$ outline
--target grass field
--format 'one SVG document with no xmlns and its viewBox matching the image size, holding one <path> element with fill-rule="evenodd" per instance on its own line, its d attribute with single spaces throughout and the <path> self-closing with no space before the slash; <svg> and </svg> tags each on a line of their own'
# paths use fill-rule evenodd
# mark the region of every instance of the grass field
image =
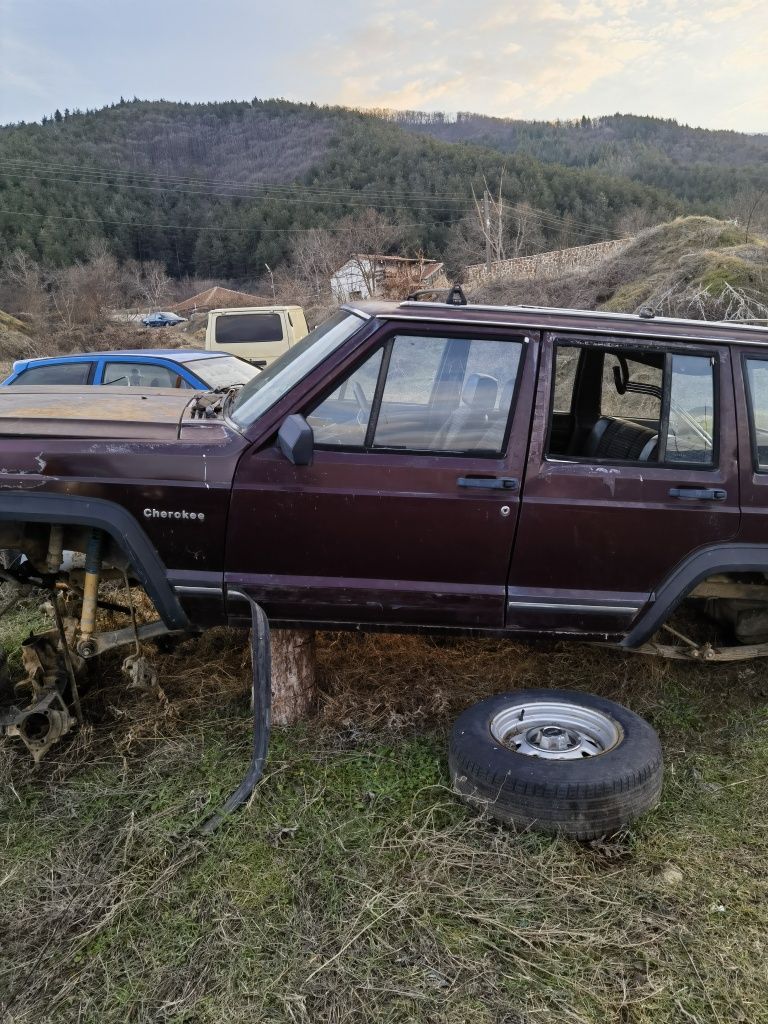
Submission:
<svg viewBox="0 0 768 1024">
<path fill-rule="evenodd" d="M 327 634 L 319 637 L 321 708 L 315 720 L 274 734 L 267 774 L 248 808 L 203 842 L 190 828 L 236 784 L 247 760 L 249 719 L 245 696 L 250 673 L 241 635 L 221 629 L 159 657 L 162 693 L 126 691 L 114 661 L 108 661 L 83 700 L 92 724 L 60 746 L 36 772 L 10 741 L 0 747 L 0 1019 L 15 1024 L 50 1021 L 304 1024 L 354 1022 L 453 1024 L 768 1022 L 768 675 L 760 663 L 721 668 L 666 664 L 576 645 L 541 648 L 474 640 L 439 647 L 424 639 Z M 450 792 L 445 763 L 445 736 L 453 715 L 483 694 L 531 684 L 588 689 L 619 700 L 650 719 L 662 735 L 667 778 L 661 807 L 618 838 L 587 844 L 511 832 L 469 812 Z M 41 616 L 33 604 L 0 626 L 0 644 L 13 648 Z"/>
</svg>

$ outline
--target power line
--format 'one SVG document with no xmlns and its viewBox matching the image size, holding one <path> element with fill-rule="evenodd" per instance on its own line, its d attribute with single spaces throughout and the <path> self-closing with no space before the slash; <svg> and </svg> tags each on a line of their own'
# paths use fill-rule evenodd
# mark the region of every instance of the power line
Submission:
<svg viewBox="0 0 768 1024">
<path fill-rule="evenodd" d="M 58 182 L 79 185 L 95 185 L 107 188 L 147 192 L 160 192 L 178 194 L 195 195 L 217 199 L 260 200 L 270 196 L 252 196 L 234 193 L 206 191 L 180 188 L 176 186 L 156 186 L 132 184 L 123 182 L 99 182 L 26 172 L 24 177 L 42 181 Z M 364 209 L 374 207 L 410 210 L 414 205 L 419 206 L 418 202 L 411 205 L 379 200 L 356 202 L 349 200 L 338 200 L 309 197 L 304 198 L 284 195 L 275 196 L 282 203 Z M 463 211 L 459 208 L 429 207 L 430 212 L 469 212 L 470 208 L 468 205 Z M 364 194 L 358 194 L 364 199 Z"/>
<path fill-rule="evenodd" d="M 75 221 L 84 223 L 103 224 L 112 224 L 133 227 L 162 228 L 173 230 L 207 231 L 213 233 L 240 233 L 251 234 L 269 232 L 277 232 L 287 234 L 308 233 L 312 231 L 322 231 L 333 232 L 347 230 L 343 227 L 333 227 L 317 226 L 306 228 L 291 228 L 255 226 L 246 228 L 226 227 L 218 227 L 214 225 L 187 225 L 175 223 L 164 223 L 116 220 L 109 218 L 89 218 L 77 216 L 67 216 L 21 211 L 14 211 L 0 207 L 0 215 L 15 217 L 35 217 L 45 220 Z M 411 222 L 414 227 L 426 227 L 431 225 L 425 222 Z"/>
<path fill-rule="evenodd" d="M 192 177 L 164 175 L 141 171 L 129 171 L 114 169 L 86 168 L 81 166 L 40 164 L 32 161 L 22 161 L 0 157 L 0 163 L 8 166 L 10 170 L 55 173 L 77 173 L 83 175 L 120 178 L 142 177 L 146 179 L 183 185 L 199 185 L 208 189 L 222 187 L 281 192 L 291 195 L 300 192 L 324 196 L 364 196 L 401 199 L 405 196 L 415 201 L 427 202 L 442 201 L 467 205 L 471 202 L 469 196 L 456 193 L 439 194 L 435 193 L 412 193 L 402 190 L 335 188 L 298 183 L 241 182 L 221 179 L 201 179 Z"/>
<path fill-rule="evenodd" d="M 286 185 L 232 182 L 224 180 L 200 179 L 178 176 L 153 175 L 156 180 L 208 186 L 202 190 L 167 189 L 157 186 L 115 182 L 84 182 L 59 176 L 61 171 L 72 171 L 86 175 L 129 177 L 137 175 L 149 178 L 149 174 L 145 172 L 80 168 L 71 166 L 38 164 L 30 161 L 15 161 L 0 157 L 0 165 L 11 164 L 52 171 L 56 176 L 52 178 L 36 173 L 31 175 L 40 180 L 50 180 L 73 184 L 100 184 L 106 187 L 129 188 L 133 190 L 166 191 L 222 198 L 248 199 L 262 196 L 251 197 L 246 193 L 211 192 L 210 188 L 229 186 L 236 188 L 278 192 L 278 197 L 287 202 L 299 202 L 312 205 L 363 206 L 367 208 L 373 205 L 410 210 L 412 206 L 401 205 L 404 199 L 409 199 L 415 205 L 441 201 L 463 203 L 463 209 L 430 207 L 433 212 L 474 212 L 475 208 L 466 197 L 460 197 L 456 194 L 424 195 L 413 193 L 335 189 L 296 183 Z M 575 218 L 571 214 L 561 215 L 547 212 L 521 203 L 508 205 L 509 211 L 519 211 L 545 222 L 559 226 L 569 217 L 569 225 L 594 234 L 611 235 L 609 230 Z M 320 197 L 335 195 L 352 197 L 348 202 L 335 202 L 314 198 L 315 192 Z M 397 198 L 400 202 L 370 202 L 376 196 Z M 304 191 L 310 198 L 304 199 L 296 195 Z"/>
</svg>

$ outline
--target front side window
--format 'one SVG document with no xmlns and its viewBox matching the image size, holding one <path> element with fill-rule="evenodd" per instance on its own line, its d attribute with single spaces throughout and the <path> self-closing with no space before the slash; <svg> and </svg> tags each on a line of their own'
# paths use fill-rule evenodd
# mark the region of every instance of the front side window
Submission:
<svg viewBox="0 0 768 1024">
<path fill-rule="evenodd" d="M 751 416 L 752 438 L 755 468 L 761 471 L 768 471 L 768 359 L 748 358 L 745 362 Z"/>
<path fill-rule="evenodd" d="M 307 418 L 315 433 L 316 444 L 323 447 L 344 446 L 440 453 L 465 452 L 501 454 L 520 363 L 522 341 L 401 335 L 394 337 L 351 374 L 334 392 L 308 413 Z"/>
<path fill-rule="evenodd" d="M 67 362 L 63 363 L 32 367 L 21 373 L 12 383 L 21 386 L 50 385 L 84 385 L 88 383 L 92 362 Z"/>
</svg>

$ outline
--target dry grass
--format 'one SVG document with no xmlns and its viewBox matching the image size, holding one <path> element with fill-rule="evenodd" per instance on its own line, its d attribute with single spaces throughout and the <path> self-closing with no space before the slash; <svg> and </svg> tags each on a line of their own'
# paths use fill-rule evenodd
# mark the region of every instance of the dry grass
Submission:
<svg viewBox="0 0 768 1024">
<path fill-rule="evenodd" d="M 573 645 L 538 648 L 473 639 L 440 646 L 421 638 L 330 634 L 319 637 L 320 713 L 313 722 L 274 735 L 267 776 L 247 810 L 204 843 L 190 838 L 190 827 L 236 783 L 248 756 L 247 661 L 242 635 L 219 629 L 158 656 L 162 693 L 125 691 L 112 660 L 85 697 L 92 723 L 35 772 L 9 743 L 0 750 L 0 885 L 0 991 L 9 1024 L 56 1022 L 391 1022 L 547 1024 L 552 1021 L 629 1023 L 767 1021 L 768 835 L 765 824 L 768 680 L 761 665 L 724 668 L 664 664 Z M 587 688 L 621 700 L 649 717 L 661 732 L 668 762 L 662 807 L 616 840 L 584 846 L 529 834 L 514 834 L 469 813 L 449 792 L 444 760 L 445 730 L 456 711 L 485 693 L 530 684 Z"/>
</svg>

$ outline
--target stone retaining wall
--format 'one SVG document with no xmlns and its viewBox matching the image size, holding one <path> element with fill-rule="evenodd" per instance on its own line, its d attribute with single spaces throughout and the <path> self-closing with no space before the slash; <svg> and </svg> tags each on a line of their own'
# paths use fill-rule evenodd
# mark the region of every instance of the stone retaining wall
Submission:
<svg viewBox="0 0 768 1024">
<path fill-rule="evenodd" d="M 524 257 L 520 257 L 491 263 L 490 274 L 484 263 L 472 265 L 466 268 L 464 280 L 467 284 L 477 283 L 487 279 L 551 279 L 574 273 L 587 271 L 595 268 L 609 258 L 617 255 L 631 244 L 632 238 L 624 238 L 613 240 L 546 252 Z"/>
</svg>

